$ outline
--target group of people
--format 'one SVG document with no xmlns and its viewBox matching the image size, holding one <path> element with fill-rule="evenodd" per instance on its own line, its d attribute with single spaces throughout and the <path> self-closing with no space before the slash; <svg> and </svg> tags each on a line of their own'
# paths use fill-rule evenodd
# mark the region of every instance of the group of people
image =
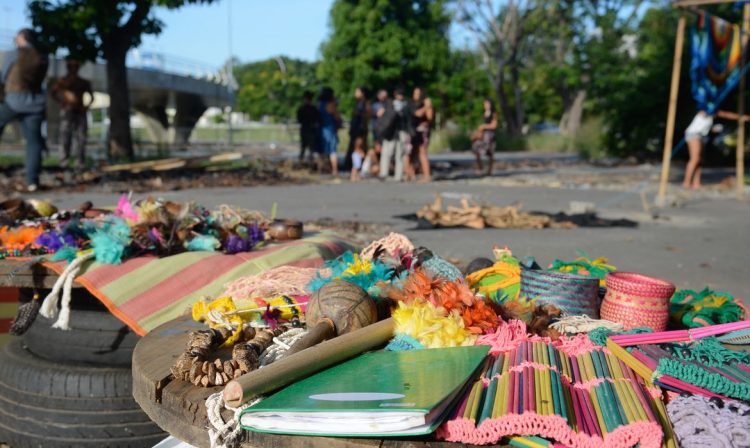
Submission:
<svg viewBox="0 0 750 448">
<path fill-rule="evenodd" d="M 0 70 L 0 82 L 3 86 L 4 98 L 0 105 L 0 138 L 6 125 L 15 120 L 19 120 L 26 144 L 26 153 L 25 164 L 27 189 L 31 192 L 38 190 L 41 167 L 42 154 L 46 147 L 46 143 L 42 133 L 42 125 L 45 118 L 47 99 L 44 82 L 46 77 L 49 63 L 48 57 L 37 49 L 35 33 L 29 29 L 21 29 L 15 37 L 16 50 L 8 53 Z M 50 89 L 49 96 L 60 104 L 61 110 L 60 134 L 62 143 L 60 157 L 60 166 L 67 166 L 71 153 L 71 147 L 75 147 L 76 159 L 76 168 L 82 168 L 85 158 L 85 146 L 87 135 L 87 111 L 93 101 L 93 95 L 91 83 L 77 74 L 81 63 L 72 59 L 67 59 L 67 74 L 55 82 Z"/>
<path fill-rule="evenodd" d="M 359 87 L 354 92 L 355 102 L 348 128 L 349 140 L 343 168 L 350 173 L 350 179 L 355 182 L 366 176 L 388 178 L 391 174 L 394 180 L 414 181 L 420 172 L 422 181 L 430 181 L 431 175 L 427 151 L 435 116 L 431 100 L 420 87 L 414 88 L 411 98 L 407 98 L 403 89 L 394 89 L 392 99 L 386 89 L 380 89 L 372 101 L 364 87 Z M 312 103 L 312 92 L 305 92 L 302 106 L 298 109 L 297 118 L 300 125 L 300 160 L 318 153 L 318 166 L 321 170 L 323 163 L 330 162 L 332 174 L 338 176 L 338 130 L 344 126 L 333 90 L 325 86 L 320 93 L 317 107 Z M 371 136 L 372 146 L 368 145 Z"/>
<path fill-rule="evenodd" d="M 435 112 L 431 101 L 422 87 L 415 87 L 409 99 L 402 88 L 395 88 L 392 98 L 386 89 L 379 90 L 373 99 L 369 98 L 366 87 L 358 87 L 354 93 L 355 102 L 348 128 L 349 142 L 344 162 L 344 170 L 349 171 L 351 181 L 357 181 L 365 177 L 392 178 L 396 181 L 414 181 L 421 173 L 421 182 L 431 181 L 431 174 L 428 153 L 431 132 L 435 119 Z M 300 125 L 300 161 L 317 156 L 318 170 L 322 171 L 324 163 L 330 163 L 332 175 L 338 176 L 338 130 L 344 126 L 333 90 L 329 86 L 320 90 L 317 106 L 313 102 L 313 93 L 307 90 L 303 96 L 303 103 L 297 111 L 297 120 Z M 472 148 L 476 156 L 476 172 L 483 172 L 482 156 L 490 159 L 485 173 L 491 176 L 498 123 L 494 104 L 489 98 L 483 101 L 483 121 L 472 134 Z"/>
</svg>

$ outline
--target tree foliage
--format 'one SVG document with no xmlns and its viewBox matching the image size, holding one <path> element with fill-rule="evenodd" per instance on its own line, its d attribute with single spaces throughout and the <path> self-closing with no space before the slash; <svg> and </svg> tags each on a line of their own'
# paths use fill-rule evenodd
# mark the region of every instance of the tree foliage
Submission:
<svg viewBox="0 0 750 448">
<path fill-rule="evenodd" d="M 269 116 L 284 120 L 295 117 L 297 107 L 301 103 L 303 92 L 308 89 L 314 93 L 319 89 L 316 74 L 317 63 L 283 57 L 279 57 L 235 66 L 234 73 L 240 87 L 236 99 L 236 110 L 246 113 L 253 119 L 259 119 L 264 116 Z"/>
<path fill-rule="evenodd" d="M 132 158 L 133 152 L 130 128 L 130 108 L 125 61 L 129 49 L 139 46 L 143 35 L 160 34 L 164 24 L 154 15 L 154 6 L 161 6 L 171 9 L 194 3 L 210 3 L 214 0 L 34 0 L 29 3 L 29 11 L 35 29 L 40 33 L 42 46 L 51 53 L 64 48 L 74 57 L 85 60 L 105 59 L 107 63 L 108 91 L 110 98 L 110 115 L 111 121 L 109 150 L 110 156 Z"/>
<path fill-rule="evenodd" d="M 443 0 L 336 0 L 331 9 L 329 26 L 331 30 L 330 36 L 321 46 L 322 59 L 318 69 L 318 75 L 321 82 L 334 88 L 342 103 L 342 110 L 349 111 L 353 103 L 352 95 L 356 87 L 363 86 L 373 89 L 386 88 L 390 90 L 398 86 L 422 86 L 430 90 L 448 66 L 449 54 L 448 30 L 451 22 Z"/>
</svg>

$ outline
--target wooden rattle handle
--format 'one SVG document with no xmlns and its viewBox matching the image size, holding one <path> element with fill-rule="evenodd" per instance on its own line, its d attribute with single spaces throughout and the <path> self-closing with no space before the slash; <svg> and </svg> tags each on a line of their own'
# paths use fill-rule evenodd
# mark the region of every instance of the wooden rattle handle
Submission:
<svg viewBox="0 0 750 448">
<path fill-rule="evenodd" d="M 393 337 L 394 323 L 392 317 L 360 329 L 326 341 L 290 356 L 286 356 L 275 362 L 265 367 L 248 373 L 228 383 L 223 390 L 223 402 L 232 407 L 238 407 L 252 398 L 285 386 L 354 356 L 383 345 Z"/>
<path fill-rule="evenodd" d="M 335 330 L 335 326 L 332 320 L 328 318 L 323 318 L 321 321 L 311 328 L 304 336 L 291 346 L 284 356 L 288 356 L 308 348 L 316 345 L 321 342 L 328 340 L 336 336 Z"/>
</svg>

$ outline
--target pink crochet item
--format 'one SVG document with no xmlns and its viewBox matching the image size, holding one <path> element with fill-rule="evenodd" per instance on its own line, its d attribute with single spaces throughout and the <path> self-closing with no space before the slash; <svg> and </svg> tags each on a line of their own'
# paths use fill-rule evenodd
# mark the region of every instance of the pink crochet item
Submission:
<svg viewBox="0 0 750 448">
<path fill-rule="evenodd" d="M 600 314 L 602 319 L 622 323 L 627 330 L 637 327 L 649 327 L 657 331 L 662 331 L 666 329 L 669 318 L 669 302 L 675 290 L 675 286 L 668 281 L 631 272 L 613 272 L 606 275 L 607 292 L 602 303 Z"/>
</svg>

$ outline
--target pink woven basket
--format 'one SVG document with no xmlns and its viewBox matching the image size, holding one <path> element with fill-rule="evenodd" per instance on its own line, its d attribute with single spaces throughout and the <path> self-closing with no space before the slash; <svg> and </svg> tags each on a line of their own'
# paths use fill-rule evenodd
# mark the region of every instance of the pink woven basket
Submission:
<svg viewBox="0 0 750 448">
<path fill-rule="evenodd" d="M 668 281 L 631 272 L 614 272 L 606 275 L 605 280 L 607 287 L 607 292 L 603 300 L 600 313 L 602 319 L 622 323 L 626 330 L 637 327 L 649 327 L 656 331 L 662 331 L 666 329 L 669 318 L 669 302 L 675 290 L 675 285 Z"/>
</svg>

